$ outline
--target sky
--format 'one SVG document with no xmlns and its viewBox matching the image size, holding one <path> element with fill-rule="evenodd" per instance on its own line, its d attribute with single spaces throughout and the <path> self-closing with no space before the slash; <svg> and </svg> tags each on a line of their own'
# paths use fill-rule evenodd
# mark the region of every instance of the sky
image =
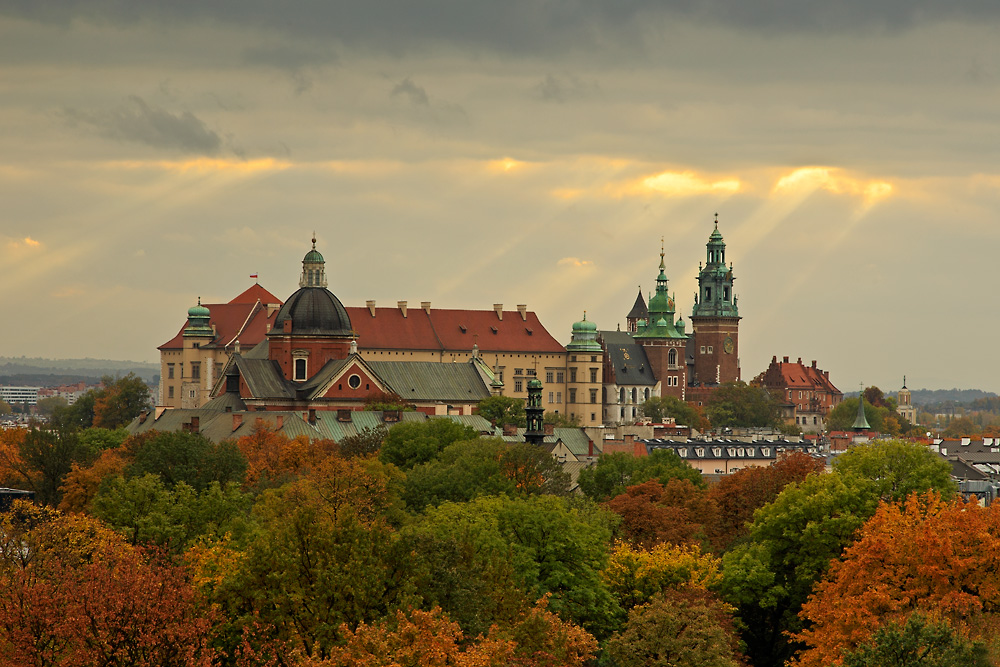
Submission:
<svg viewBox="0 0 1000 667">
<path fill-rule="evenodd" d="M 361 2 L 0 0 L 0 290 L 8 304 L 0 355 L 158 360 L 157 346 L 173 337 L 199 296 L 206 303 L 228 301 L 254 281 L 284 299 L 296 289 L 301 259 L 315 230 L 332 291 L 347 305 L 433 302 L 433 307 L 481 309 L 525 303 L 563 344 L 583 312 L 603 330 L 622 326 L 638 292 L 654 289 L 662 240 L 670 288 L 687 323 L 716 212 L 734 272 L 741 316 L 739 350 L 744 380 L 763 372 L 773 356 L 816 362 L 843 392 L 872 384 L 894 392 L 905 377 L 910 388 L 976 388 L 1000 392 L 996 275 L 1000 232 L 1000 2 L 912 0 L 818 3 L 795 0 L 506 0 L 376 0 Z"/>
</svg>

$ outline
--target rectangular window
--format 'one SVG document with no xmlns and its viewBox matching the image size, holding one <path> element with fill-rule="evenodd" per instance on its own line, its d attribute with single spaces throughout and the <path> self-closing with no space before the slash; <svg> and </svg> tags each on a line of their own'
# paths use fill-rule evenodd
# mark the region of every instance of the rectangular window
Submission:
<svg viewBox="0 0 1000 667">
<path fill-rule="evenodd" d="M 523 374 L 523 369 L 521 368 L 515 368 L 514 373 L 515 376 L 522 376 Z"/>
<path fill-rule="evenodd" d="M 700 353 L 704 354 L 705 352 L 706 354 L 706 348 L 705 346 L 701 346 L 700 349 Z"/>
<path fill-rule="evenodd" d="M 515 381 L 514 391 L 517 392 L 522 392 L 523 390 L 523 380 L 517 379 Z"/>
<path fill-rule="evenodd" d="M 592 363 L 596 363 L 598 359 L 597 360 L 597 356 L 591 356 L 591 361 Z"/>
<path fill-rule="evenodd" d="M 200 362 L 191 362 L 191 379 L 200 379 Z"/>
<path fill-rule="evenodd" d="M 554 392 L 550 391 L 549 393 L 548 391 L 548 401 L 550 404 L 554 402 Z"/>
<path fill-rule="evenodd" d="M 557 390 L 556 395 L 556 403 L 562 403 L 562 392 Z"/>
<path fill-rule="evenodd" d="M 564 372 L 560 371 L 556 373 L 556 383 L 560 384 L 564 382 Z"/>
<path fill-rule="evenodd" d="M 189 396 L 190 394 L 190 398 L 195 398 L 196 393 L 195 390 L 191 390 Z"/>
<path fill-rule="evenodd" d="M 590 403 L 594 404 L 597 403 L 597 390 L 595 389 L 591 389 L 590 392 Z"/>
<path fill-rule="evenodd" d="M 713 346 L 708 346 L 707 348 L 707 352 L 708 354 L 712 354 L 713 352 Z"/>
<path fill-rule="evenodd" d="M 534 377 L 537 373 L 535 369 L 528 369 L 526 374 L 530 377 Z"/>
<path fill-rule="evenodd" d="M 597 378 L 598 369 L 596 368 L 590 368 L 590 381 L 591 383 L 595 383 L 599 380 Z"/>
<path fill-rule="evenodd" d="M 596 415 L 595 413 L 591 413 L 590 417 L 591 421 L 596 421 Z"/>
<path fill-rule="evenodd" d="M 570 361 L 573 362 L 574 362 L 577 360 L 577 356 L 575 355 L 571 355 L 570 357 Z"/>
<path fill-rule="evenodd" d="M 552 383 L 553 381 L 553 372 L 551 371 L 547 371 L 546 374 L 546 383 Z"/>
<path fill-rule="evenodd" d="M 168 367 L 168 376 L 167 374 L 168 379 L 174 379 L 174 375 L 175 371 L 174 368 L 174 364 L 171 363 L 167 365 Z"/>
<path fill-rule="evenodd" d="M 577 382 L 577 369 L 575 368 L 571 368 L 570 371 L 570 382 L 573 383 Z"/>
<path fill-rule="evenodd" d="M 174 398 L 174 392 L 175 388 L 171 385 L 172 386 L 168 386 L 168 398 Z"/>
<path fill-rule="evenodd" d="M 569 392 L 569 402 L 572 403 L 576 403 L 576 388 L 572 388 L 568 390 Z"/>
</svg>

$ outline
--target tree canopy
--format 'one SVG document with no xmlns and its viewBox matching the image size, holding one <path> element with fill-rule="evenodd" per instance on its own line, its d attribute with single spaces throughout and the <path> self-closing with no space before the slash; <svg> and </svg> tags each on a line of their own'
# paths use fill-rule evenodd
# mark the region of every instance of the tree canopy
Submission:
<svg viewBox="0 0 1000 667">
<path fill-rule="evenodd" d="M 714 391 L 706 409 L 707 416 L 713 428 L 736 427 L 772 427 L 779 424 L 781 416 L 780 401 L 765 388 L 746 384 L 742 381 L 723 384 Z"/>
<path fill-rule="evenodd" d="M 492 396 L 480 401 L 478 405 L 478 413 L 484 418 L 501 426 L 507 424 L 513 424 L 519 427 L 526 427 L 526 414 L 524 408 L 524 399 L 506 396 Z"/>
<path fill-rule="evenodd" d="M 665 449 L 656 449 L 647 457 L 636 457 L 626 453 L 607 454 L 600 457 L 596 465 L 580 471 L 578 481 L 581 491 L 588 497 L 600 502 L 624 493 L 628 487 L 653 479 L 665 484 L 671 479 L 687 479 L 697 487 L 705 488 L 706 484 L 699 471 L 693 468 L 673 452 Z"/>
<path fill-rule="evenodd" d="M 686 402 L 671 396 L 664 396 L 660 397 L 652 397 L 641 405 L 642 414 L 656 422 L 661 422 L 666 418 L 673 418 L 677 424 L 690 426 L 697 429 L 703 430 L 708 427 L 708 422 L 702 414 L 699 409 Z"/>
</svg>

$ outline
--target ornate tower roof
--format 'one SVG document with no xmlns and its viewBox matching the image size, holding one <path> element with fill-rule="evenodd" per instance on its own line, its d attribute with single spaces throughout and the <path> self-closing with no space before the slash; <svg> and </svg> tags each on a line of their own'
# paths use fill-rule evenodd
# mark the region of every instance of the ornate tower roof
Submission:
<svg viewBox="0 0 1000 667">
<path fill-rule="evenodd" d="M 352 337 L 352 328 L 349 315 L 339 299 L 326 288 L 325 264 L 322 254 L 315 249 L 316 239 L 312 238 L 312 248 L 303 259 L 303 270 L 299 282 L 300 288 L 287 299 L 276 315 L 273 333 L 278 335 L 286 330 L 285 321 L 291 321 L 291 332 L 295 334 L 319 336 Z"/>
<path fill-rule="evenodd" d="M 692 312 L 692 317 L 739 317 L 736 298 L 733 289 L 734 278 L 731 264 L 727 267 L 725 259 L 725 242 L 718 228 L 718 214 L 715 215 L 714 228 L 706 245 L 706 263 L 700 270 L 698 277 L 699 289 Z"/>
<path fill-rule="evenodd" d="M 867 431 L 871 428 L 866 418 L 864 407 L 864 392 L 862 391 L 859 396 L 858 414 L 852 428 L 856 431 Z"/>
<path fill-rule="evenodd" d="M 594 323 L 586 319 L 586 312 L 584 312 L 583 319 L 573 324 L 571 341 L 566 347 L 567 351 L 582 352 L 602 352 L 602 348 L 597 341 L 597 328 Z"/>
<path fill-rule="evenodd" d="M 648 308 L 648 323 L 637 331 L 635 338 L 686 338 L 686 336 L 675 328 L 675 299 L 668 294 L 668 280 L 665 274 L 665 267 L 664 252 L 661 244 L 659 271 L 656 281 L 656 293 L 649 298 Z"/>
<path fill-rule="evenodd" d="M 209 308 L 202 306 L 200 296 L 196 306 L 191 307 L 188 311 L 188 323 L 183 332 L 183 337 L 201 337 L 214 338 L 215 334 L 210 323 L 211 314 Z"/>
<path fill-rule="evenodd" d="M 303 268 L 299 283 L 299 287 L 327 287 L 327 280 L 325 274 L 325 261 L 323 256 L 320 252 L 316 250 L 316 240 L 315 233 L 312 239 L 312 248 L 304 257 L 302 262 Z"/>
</svg>

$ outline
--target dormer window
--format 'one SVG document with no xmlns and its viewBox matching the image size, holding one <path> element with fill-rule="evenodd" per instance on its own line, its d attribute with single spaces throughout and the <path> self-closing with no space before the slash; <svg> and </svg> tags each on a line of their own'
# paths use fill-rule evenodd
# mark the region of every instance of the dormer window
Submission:
<svg viewBox="0 0 1000 667">
<path fill-rule="evenodd" d="M 304 381 L 307 377 L 307 360 L 304 358 L 299 358 L 294 360 L 295 368 L 295 375 L 294 379 L 297 381 Z"/>
</svg>

